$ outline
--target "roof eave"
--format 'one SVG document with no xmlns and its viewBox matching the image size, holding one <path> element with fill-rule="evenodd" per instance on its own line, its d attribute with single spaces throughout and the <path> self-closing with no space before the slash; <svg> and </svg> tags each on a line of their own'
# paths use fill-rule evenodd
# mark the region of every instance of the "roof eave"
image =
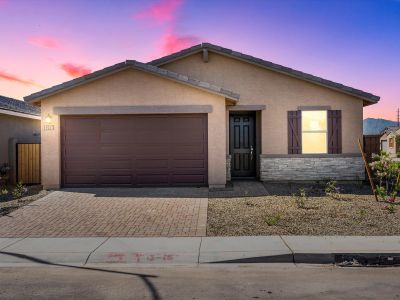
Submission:
<svg viewBox="0 0 400 300">
<path fill-rule="evenodd" d="M 148 64 L 158 66 L 172 62 L 197 53 L 204 49 L 218 54 L 237 59 L 241 61 L 255 65 L 273 71 L 321 86 L 347 94 L 367 102 L 362 104 L 365 106 L 376 104 L 380 99 L 380 97 L 375 95 L 328 80 L 309 74 L 267 61 L 248 55 L 233 51 L 233 50 L 225 48 L 208 43 L 203 43 L 198 45 L 197 45 L 149 62 Z"/>
<path fill-rule="evenodd" d="M 40 115 L 30 114 L 17 111 L 6 109 L 0 108 L 0 114 L 2 114 L 19 117 L 33 119 L 39 120 L 41 119 Z"/>
<path fill-rule="evenodd" d="M 240 95 L 231 91 L 222 88 L 193 78 L 151 65 L 132 60 L 127 60 L 127 61 L 120 63 L 114 65 L 70 81 L 66 82 L 60 84 L 25 97 L 24 100 L 31 103 L 37 103 L 43 99 L 87 83 L 126 69 L 131 68 L 141 71 L 182 84 L 214 94 L 221 96 L 235 102 L 239 101 Z"/>
</svg>

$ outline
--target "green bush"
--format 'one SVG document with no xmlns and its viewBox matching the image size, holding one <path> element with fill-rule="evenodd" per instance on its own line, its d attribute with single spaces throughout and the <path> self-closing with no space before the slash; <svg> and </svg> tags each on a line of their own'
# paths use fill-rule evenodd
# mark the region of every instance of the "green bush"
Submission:
<svg viewBox="0 0 400 300">
<path fill-rule="evenodd" d="M 281 217 L 279 214 L 275 214 L 275 215 L 265 217 L 264 220 L 265 223 L 269 226 L 273 226 L 275 225 L 280 221 Z"/>
<path fill-rule="evenodd" d="M 12 192 L 12 195 L 13 199 L 18 199 L 22 198 L 22 196 L 26 193 L 26 189 L 22 182 L 21 181 L 17 183 Z"/>
<path fill-rule="evenodd" d="M 295 199 L 296 204 L 298 208 L 306 208 L 306 201 L 308 198 L 306 192 L 304 188 L 300 188 L 297 193 L 292 194 L 292 195 Z"/>
<path fill-rule="evenodd" d="M 400 185 L 398 180 L 400 173 L 400 162 L 395 161 L 390 157 L 388 153 L 382 152 L 381 151 L 380 155 L 373 156 L 373 161 L 370 165 L 378 181 L 376 188 L 376 191 L 379 198 L 384 201 L 394 202 L 398 192 L 400 191 Z"/>
<path fill-rule="evenodd" d="M 331 180 L 326 183 L 325 192 L 327 196 L 329 196 L 334 199 L 340 199 L 340 189 L 341 188 L 337 187 L 337 183 L 335 180 Z"/>
</svg>

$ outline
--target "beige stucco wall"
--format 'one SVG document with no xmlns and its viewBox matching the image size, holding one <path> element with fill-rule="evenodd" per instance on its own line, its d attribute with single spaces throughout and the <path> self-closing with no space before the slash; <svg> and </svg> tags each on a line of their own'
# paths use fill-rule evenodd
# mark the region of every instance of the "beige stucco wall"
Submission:
<svg viewBox="0 0 400 300">
<path fill-rule="evenodd" d="M 40 120 L 33 119 L 7 115 L 3 114 L 0 114 L 0 164 L 3 163 L 9 162 L 8 151 L 8 143 L 10 138 L 15 138 L 18 142 L 23 143 L 36 143 L 40 142 Z"/>
<path fill-rule="evenodd" d="M 222 142 L 226 140 L 225 119 L 225 101 L 224 97 L 216 95 L 163 78 L 136 70 L 131 69 L 116 73 L 64 92 L 49 97 L 41 101 L 43 120 L 50 112 L 54 127 L 53 131 L 42 131 L 42 184 L 49 188 L 58 188 L 60 184 L 61 173 L 60 162 L 60 131 L 59 116 L 53 113 L 53 107 L 93 106 L 95 107 L 102 106 L 167 105 L 212 105 L 213 111 L 208 116 L 208 143 L 209 147 L 208 158 L 208 178 L 210 186 L 221 186 L 226 184 L 226 144 Z"/>
<path fill-rule="evenodd" d="M 0 114 L 0 164 L 7 163 L 11 166 L 11 178 L 13 179 L 15 175 L 15 160 L 16 150 L 12 150 L 12 156 L 9 155 L 10 139 L 12 138 L 17 139 L 13 142 L 26 143 L 40 143 L 40 120 L 26 118 L 3 114 Z M 12 148 L 15 144 L 11 144 Z"/>
<path fill-rule="evenodd" d="M 363 101 L 357 98 L 320 86 L 244 62 L 214 53 L 209 52 L 209 60 L 207 64 L 202 61 L 202 55 L 198 53 L 162 66 L 161 67 L 180 73 L 193 76 L 198 79 L 206 81 L 234 91 L 240 94 L 239 104 L 243 105 L 250 104 L 254 105 L 265 104 L 267 108 L 261 112 L 261 135 L 262 143 L 261 150 L 262 154 L 287 154 L 287 111 L 297 110 L 298 106 L 329 106 L 334 110 L 342 110 L 342 153 L 358 153 L 357 139 L 362 137 Z"/>
</svg>

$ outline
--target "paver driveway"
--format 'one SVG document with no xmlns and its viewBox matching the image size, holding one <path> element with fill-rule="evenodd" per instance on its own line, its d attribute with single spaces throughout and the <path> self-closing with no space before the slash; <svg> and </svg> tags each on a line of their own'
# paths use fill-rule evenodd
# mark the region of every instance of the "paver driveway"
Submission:
<svg viewBox="0 0 400 300">
<path fill-rule="evenodd" d="M 207 189 L 186 189 L 72 189 L 53 192 L 45 197 L 19 209 L 7 216 L 0 217 L 0 237 L 84 237 L 107 236 L 113 237 L 144 236 L 205 236 L 206 232 L 208 193 Z"/>
</svg>

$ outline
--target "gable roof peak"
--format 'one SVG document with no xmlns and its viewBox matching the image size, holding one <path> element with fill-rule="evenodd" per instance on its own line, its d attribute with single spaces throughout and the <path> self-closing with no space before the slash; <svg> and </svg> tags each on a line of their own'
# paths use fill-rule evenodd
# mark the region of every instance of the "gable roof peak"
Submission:
<svg viewBox="0 0 400 300">
<path fill-rule="evenodd" d="M 240 60 L 252 64 L 274 71 L 319 85 L 359 98 L 365 101 L 369 104 L 377 103 L 380 99 L 380 97 L 370 93 L 335 82 L 297 70 L 265 60 L 227 48 L 206 42 L 202 43 L 171 54 L 148 62 L 148 64 L 159 66 L 163 65 L 196 53 L 202 51 L 202 49 L 207 49 L 213 52 Z"/>
<path fill-rule="evenodd" d="M 39 101 L 39 100 L 61 92 L 92 81 L 119 71 L 131 68 L 145 72 L 190 86 L 215 94 L 222 96 L 234 102 L 238 101 L 240 97 L 239 94 L 215 85 L 181 74 L 152 65 L 133 60 L 126 60 L 126 61 L 119 63 L 69 81 L 62 83 L 24 97 L 25 100 L 29 102 Z"/>
</svg>

